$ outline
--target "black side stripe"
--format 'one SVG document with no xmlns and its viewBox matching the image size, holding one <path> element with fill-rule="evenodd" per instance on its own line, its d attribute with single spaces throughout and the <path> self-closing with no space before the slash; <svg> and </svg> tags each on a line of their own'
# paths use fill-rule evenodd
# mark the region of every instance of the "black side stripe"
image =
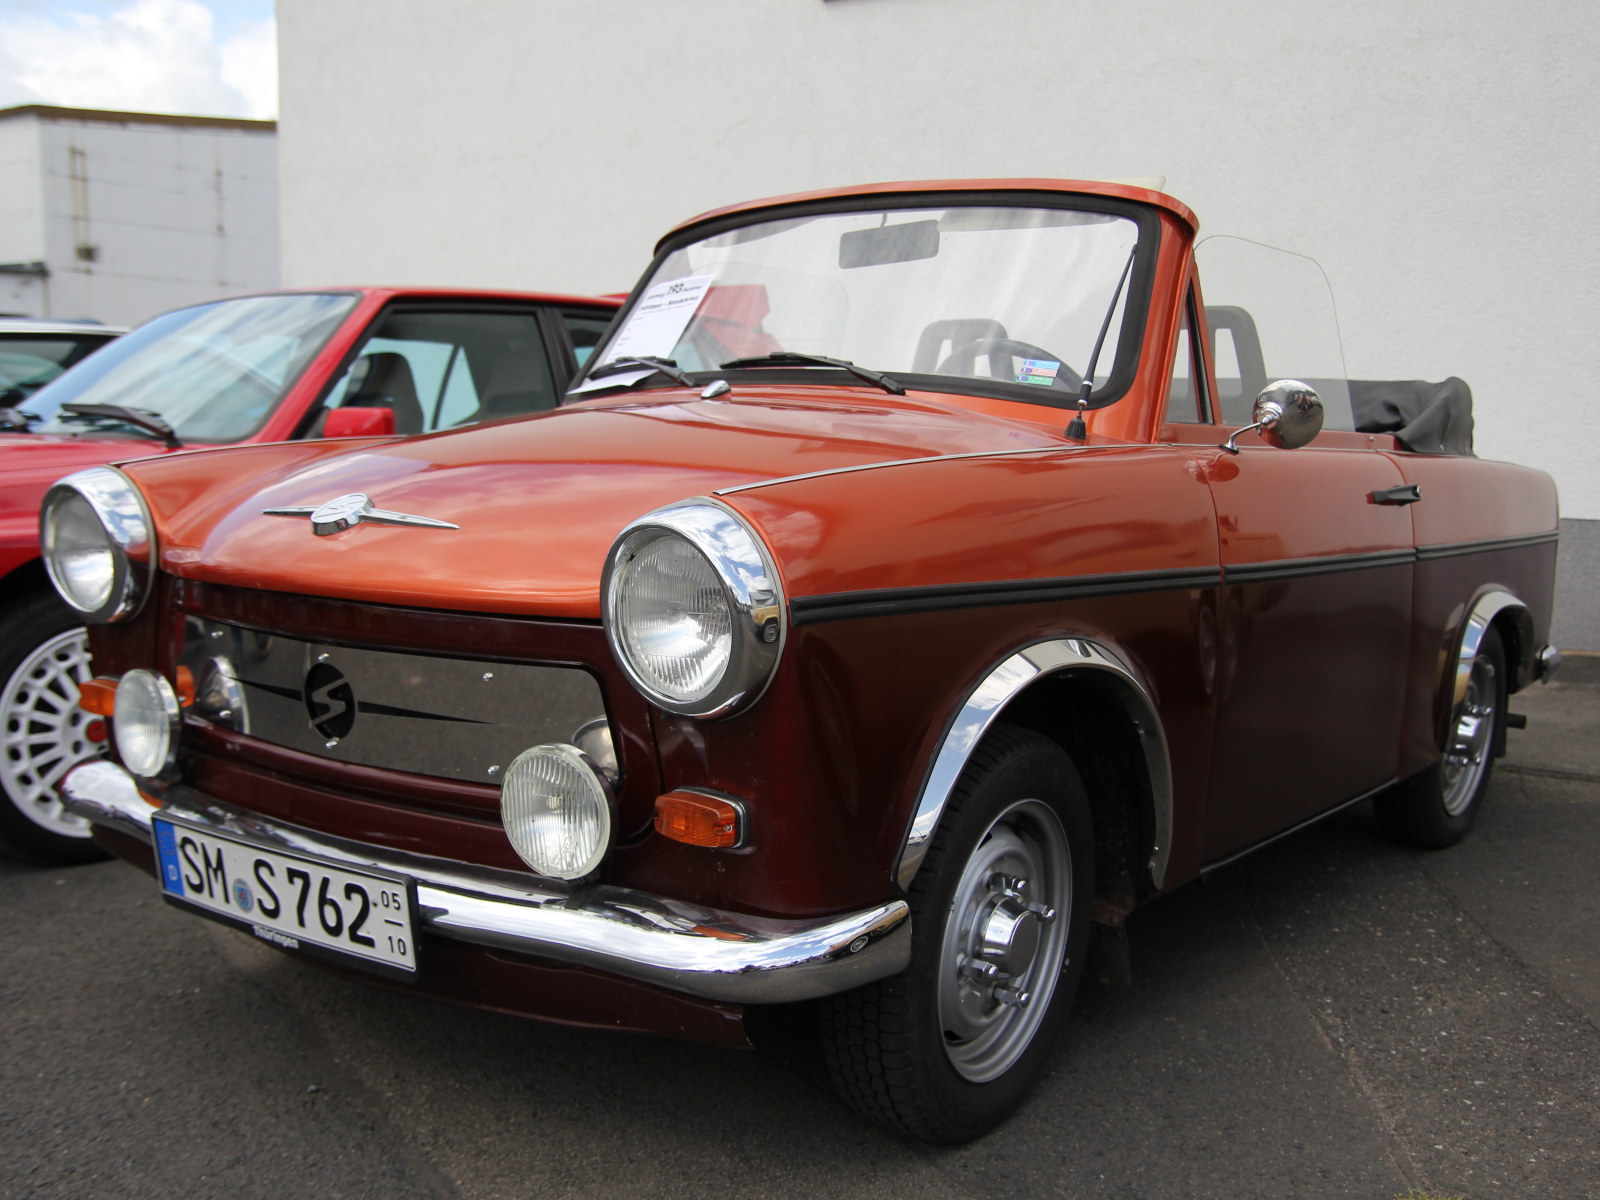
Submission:
<svg viewBox="0 0 1600 1200">
<path fill-rule="evenodd" d="M 1410 564 L 1416 560 L 1416 552 L 1409 547 L 1386 551 L 1273 561 L 1251 564 L 1230 565 L 1225 568 L 1226 582 L 1238 584 L 1254 583 Z"/>
<path fill-rule="evenodd" d="M 1230 566 L 1223 568 L 1177 569 L 1024 580 L 854 591 L 794 598 L 789 605 L 792 626 L 871 617 L 1068 600 L 1213 587 L 1226 583 L 1242 585 L 1405 565 L 1428 560 L 1553 543 L 1559 536 L 1554 531 L 1540 534 L 1364 553 L 1284 560 Z"/>
<path fill-rule="evenodd" d="M 1417 558 L 1423 561 L 1554 543 L 1559 539 L 1559 531 L 1551 531 L 1544 533 L 1457 543 L 1437 544 L 1418 547 Z"/>
<path fill-rule="evenodd" d="M 856 591 L 795 598 L 790 602 L 791 621 L 795 626 L 847 619 L 1100 597 L 1219 586 L 1222 578 L 1219 568 L 1183 569 L 1125 572 L 1085 576 Z"/>
</svg>

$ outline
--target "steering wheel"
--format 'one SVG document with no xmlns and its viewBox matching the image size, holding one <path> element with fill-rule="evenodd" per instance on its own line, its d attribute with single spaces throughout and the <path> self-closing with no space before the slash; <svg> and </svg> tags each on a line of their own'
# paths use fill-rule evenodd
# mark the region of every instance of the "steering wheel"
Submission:
<svg viewBox="0 0 1600 1200">
<path fill-rule="evenodd" d="M 1076 391 L 1081 387 L 1082 377 L 1069 366 L 1051 353 L 1033 344 L 1009 338 L 981 338 L 955 347 L 935 371 L 939 374 L 972 375 L 977 357 L 985 356 L 989 357 L 991 378 L 1016 383 L 1016 377 L 1011 368 L 1011 357 L 1061 363 L 1052 387 Z"/>
</svg>

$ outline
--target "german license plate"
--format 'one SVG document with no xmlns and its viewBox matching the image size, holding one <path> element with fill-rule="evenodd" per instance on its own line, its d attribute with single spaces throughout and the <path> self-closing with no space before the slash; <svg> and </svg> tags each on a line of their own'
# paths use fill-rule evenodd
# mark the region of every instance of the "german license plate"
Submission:
<svg viewBox="0 0 1600 1200">
<path fill-rule="evenodd" d="M 417 969 L 413 880 L 273 849 L 159 816 L 152 819 L 163 896 L 167 901 L 242 928 L 264 941 L 384 974 L 412 978 Z"/>
</svg>

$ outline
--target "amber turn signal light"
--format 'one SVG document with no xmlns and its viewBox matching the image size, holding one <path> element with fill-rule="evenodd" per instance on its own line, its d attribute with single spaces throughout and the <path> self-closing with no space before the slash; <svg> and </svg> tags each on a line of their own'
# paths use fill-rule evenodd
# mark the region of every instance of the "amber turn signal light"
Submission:
<svg viewBox="0 0 1600 1200">
<path fill-rule="evenodd" d="M 176 668 L 176 694 L 181 708 L 186 708 L 194 704 L 196 694 L 193 673 L 189 667 L 181 665 Z"/>
<path fill-rule="evenodd" d="M 655 803 L 655 829 L 664 836 L 691 845 L 715 848 L 735 847 L 742 841 L 742 813 L 740 807 L 722 798 L 695 792 L 673 791 L 658 797 Z"/>
<path fill-rule="evenodd" d="M 103 717 L 113 716 L 116 690 L 119 682 L 116 678 L 97 677 L 79 684 L 79 707 L 88 712 Z"/>
</svg>

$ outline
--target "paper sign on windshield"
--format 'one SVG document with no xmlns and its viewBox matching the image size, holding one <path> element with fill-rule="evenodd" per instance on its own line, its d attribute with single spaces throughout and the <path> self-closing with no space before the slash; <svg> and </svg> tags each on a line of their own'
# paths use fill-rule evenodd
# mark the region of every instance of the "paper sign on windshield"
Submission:
<svg viewBox="0 0 1600 1200">
<path fill-rule="evenodd" d="M 615 340 L 607 349 L 605 361 L 634 356 L 669 357 L 715 276 L 704 275 L 673 280 L 652 286 L 638 302 Z"/>
</svg>

